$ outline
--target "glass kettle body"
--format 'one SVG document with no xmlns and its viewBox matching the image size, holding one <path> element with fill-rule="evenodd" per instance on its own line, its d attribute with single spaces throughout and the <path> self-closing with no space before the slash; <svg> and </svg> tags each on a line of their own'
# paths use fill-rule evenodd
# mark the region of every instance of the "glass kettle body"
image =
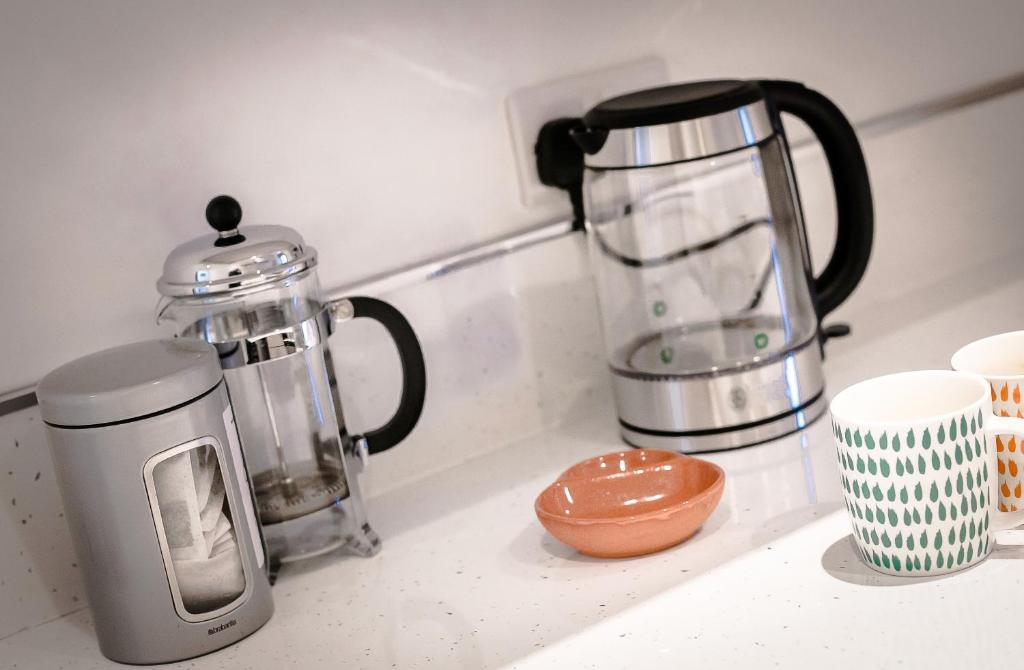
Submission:
<svg viewBox="0 0 1024 670">
<path fill-rule="evenodd" d="M 586 227 L 622 435 L 632 445 L 695 452 L 757 444 L 794 431 L 816 419 L 825 409 L 821 318 L 851 294 L 866 268 L 874 226 L 866 167 L 854 132 L 839 110 L 824 96 L 792 82 L 728 80 L 677 85 L 630 94 L 602 102 L 572 124 L 570 135 L 583 153 L 582 185 Z M 807 122 L 824 147 L 835 185 L 839 217 L 836 249 L 822 276 L 814 278 L 797 187 L 780 112 L 792 113 Z"/>
<path fill-rule="evenodd" d="M 239 233 L 240 208 L 235 201 L 222 195 L 209 206 L 206 217 L 221 233 L 197 239 L 175 250 L 168 259 L 158 288 L 164 296 L 157 308 L 157 321 L 173 321 L 178 336 L 205 340 L 216 347 L 225 376 L 272 566 L 341 549 L 369 557 L 380 550 L 380 541 L 367 520 L 356 474 L 365 467 L 367 456 L 393 446 L 409 435 L 422 410 L 425 392 L 425 373 L 421 350 L 411 326 L 394 307 L 373 298 L 355 297 L 333 301 L 323 300 L 316 272 L 316 253 L 293 230 L 274 226 L 252 226 Z M 359 316 L 378 320 L 394 338 L 402 363 L 404 385 L 399 407 L 386 426 L 362 435 L 350 435 L 346 429 L 328 339 L 338 325 Z"/>
</svg>

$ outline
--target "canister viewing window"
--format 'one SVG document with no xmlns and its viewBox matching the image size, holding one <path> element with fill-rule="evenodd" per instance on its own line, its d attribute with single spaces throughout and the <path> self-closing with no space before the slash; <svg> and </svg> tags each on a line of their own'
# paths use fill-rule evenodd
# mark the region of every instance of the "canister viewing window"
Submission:
<svg viewBox="0 0 1024 670">
<path fill-rule="evenodd" d="M 177 613 L 184 621 L 194 622 L 206 620 L 222 615 L 240 604 L 246 585 L 245 567 L 235 532 L 236 515 L 225 489 L 222 447 L 214 437 L 206 436 L 160 453 L 150 459 L 144 467 L 144 478 L 170 588 Z"/>
</svg>

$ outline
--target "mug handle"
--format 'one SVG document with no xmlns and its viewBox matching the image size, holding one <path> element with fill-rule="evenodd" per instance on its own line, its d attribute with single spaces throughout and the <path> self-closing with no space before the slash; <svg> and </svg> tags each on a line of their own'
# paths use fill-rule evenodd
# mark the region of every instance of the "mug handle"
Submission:
<svg viewBox="0 0 1024 670">
<path fill-rule="evenodd" d="M 1017 436 L 1024 442 L 1024 419 L 991 415 L 986 419 L 983 431 L 987 441 L 997 435 L 1012 434 Z M 992 530 L 996 532 L 1012 529 L 1024 523 L 1024 509 L 1013 512 L 1003 512 L 998 510 L 999 493 L 998 488 L 998 475 L 994 469 L 996 495 L 992 497 L 992 501 L 996 508 L 992 523 Z"/>
</svg>

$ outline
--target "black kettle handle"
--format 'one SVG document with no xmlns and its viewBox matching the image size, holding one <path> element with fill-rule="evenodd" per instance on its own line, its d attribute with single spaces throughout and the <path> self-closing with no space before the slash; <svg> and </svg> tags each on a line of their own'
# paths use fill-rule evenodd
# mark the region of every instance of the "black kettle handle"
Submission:
<svg viewBox="0 0 1024 670">
<path fill-rule="evenodd" d="M 415 333 L 407 320 L 396 308 L 381 300 L 368 297 L 350 297 L 349 301 L 352 305 L 354 318 L 364 317 L 372 319 L 384 326 L 394 341 L 399 355 L 403 377 L 403 382 L 400 402 L 393 416 L 381 427 L 364 434 L 370 455 L 392 448 L 410 434 L 420 418 L 424 404 L 426 389 L 426 371 L 421 347 Z"/>
<path fill-rule="evenodd" d="M 837 228 L 835 245 L 830 259 L 821 274 L 815 280 L 816 305 L 819 319 L 835 309 L 851 294 L 863 276 L 869 260 L 873 239 L 874 219 L 872 197 L 865 160 L 853 127 L 835 104 L 822 94 L 796 82 L 776 80 L 760 81 L 767 97 L 779 112 L 792 114 L 805 122 L 811 129 L 823 148 L 829 166 L 836 198 Z"/>
</svg>

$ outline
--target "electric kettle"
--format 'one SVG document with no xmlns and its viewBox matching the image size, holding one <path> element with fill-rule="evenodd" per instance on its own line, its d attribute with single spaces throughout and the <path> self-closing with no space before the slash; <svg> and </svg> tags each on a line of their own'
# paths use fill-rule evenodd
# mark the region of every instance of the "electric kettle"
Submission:
<svg viewBox="0 0 1024 670">
<path fill-rule="evenodd" d="M 243 450 L 252 479 L 272 572 L 282 563 L 341 549 L 367 557 L 379 551 L 380 540 L 367 521 L 356 475 L 366 464 L 367 455 L 389 449 L 404 439 L 417 423 L 424 403 L 426 380 L 422 351 L 412 327 L 398 310 L 382 301 L 364 296 L 325 301 L 316 275 L 317 253 L 295 230 L 281 226 L 250 226 L 240 229 L 242 209 L 230 196 L 218 196 L 209 203 L 205 217 L 216 231 L 177 247 L 167 258 L 157 288 L 163 296 L 157 306 L 157 322 L 172 321 L 179 337 L 201 339 L 216 346 L 237 421 Z M 402 366 L 403 386 L 398 408 L 386 425 L 361 435 L 350 435 L 346 429 L 328 338 L 344 322 L 361 316 L 380 322 L 394 340 Z"/>
<path fill-rule="evenodd" d="M 622 437 L 631 445 L 697 452 L 739 447 L 771 440 L 804 427 L 824 412 L 823 343 L 828 336 L 848 333 L 844 326 L 823 329 L 820 320 L 850 296 L 866 269 L 873 238 L 873 208 L 866 166 L 853 128 L 837 107 L 823 95 L 792 81 L 715 80 L 673 85 L 623 95 L 600 102 L 579 119 L 558 119 L 542 128 L 536 149 L 541 180 L 571 192 L 578 222 L 585 221 Z M 835 191 L 838 225 L 834 252 L 820 276 L 813 277 L 805 228 L 782 112 L 806 121 L 825 151 Z"/>
</svg>

